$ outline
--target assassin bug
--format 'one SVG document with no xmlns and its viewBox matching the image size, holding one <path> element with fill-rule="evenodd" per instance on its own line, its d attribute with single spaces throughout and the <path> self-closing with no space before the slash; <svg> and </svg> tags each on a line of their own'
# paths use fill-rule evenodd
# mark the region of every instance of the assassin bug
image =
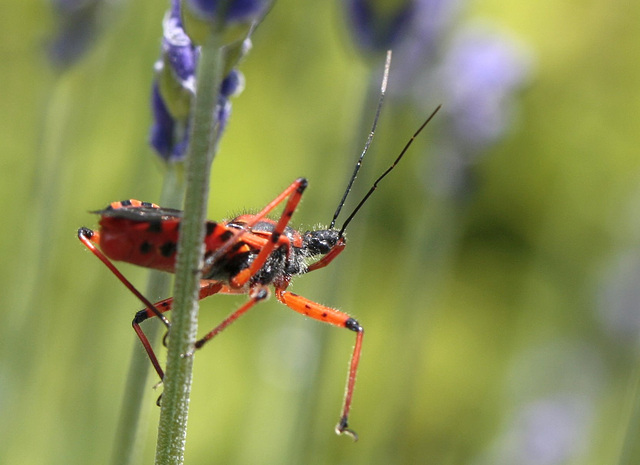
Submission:
<svg viewBox="0 0 640 465">
<path fill-rule="evenodd" d="M 377 178 L 373 185 L 338 230 L 335 224 L 373 137 L 386 87 L 389 65 L 388 56 L 378 106 L 372 129 L 343 196 L 328 228 L 300 233 L 288 225 L 307 185 L 307 179 L 298 178 L 257 214 L 246 214 L 222 222 L 206 221 L 205 251 L 199 299 L 215 294 L 249 294 L 249 300 L 225 319 L 219 325 L 195 342 L 194 349 L 200 348 L 255 305 L 269 296 L 269 286 L 273 286 L 277 300 L 293 310 L 315 319 L 354 331 L 356 340 L 351 359 L 341 416 L 335 430 L 339 434 L 347 434 L 357 440 L 357 434 L 348 428 L 348 420 L 364 333 L 362 326 L 346 313 L 311 301 L 287 290 L 292 278 L 327 266 L 345 249 L 345 229 L 377 187 L 379 182 L 392 171 L 417 136 L 438 111 L 439 106 L 412 136 L 390 167 Z M 140 326 L 143 321 L 157 316 L 169 330 L 170 324 L 164 313 L 172 309 L 173 298 L 153 303 L 141 294 L 120 272 L 110 260 L 121 261 L 173 273 L 182 212 L 135 200 L 110 203 L 105 209 L 94 212 L 100 216 L 100 231 L 94 231 L 84 227 L 77 230 L 80 241 L 96 255 L 146 307 L 134 316 L 132 325 L 160 379 L 164 378 L 164 373 L 149 341 Z M 284 201 L 284 210 L 277 221 L 266 217 Z"/>
</svg>

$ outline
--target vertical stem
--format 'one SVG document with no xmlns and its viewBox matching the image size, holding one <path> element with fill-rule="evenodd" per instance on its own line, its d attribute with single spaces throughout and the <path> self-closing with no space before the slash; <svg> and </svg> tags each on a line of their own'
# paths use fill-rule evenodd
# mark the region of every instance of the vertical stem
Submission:
<svg viewBox="0 0 640 465">
<path fill-rule="evenodd" d="M 146 353 L 142 348 L 137 338 L 135 338 L 122 402 L 119 421 L 115 437 L 111 461 L 112 465 L 129 465 L 137 462 L 139 451 L 137 445 L 142 442 L 140 424 L 143 417 L 143 411 L 152 405 L 144 402 L 145 394 L 148 388 L 147 383 L 149 370 L 151 366 Z M 171 163 L 167 168 L 160 198 L 160 205 L 174 208 L 178 208 L 182 202 L 183 183 L 179 180 L 181 167 Z M 150 271 L 145 295 L 153 301 L 168 294 L 170 290 L 171 276 L 167 273 L 152 270 Z M 146 324 L 145 332 L 150 341 L 154 340 L 160 327 L 159 321 L 152 319 Z"/>
<path fill-rule="evenodd" d="M 192 352 L 197 328 L 198 290 L 203 253 L 204 226 L 207 204 L 210 170 L 215 152 L 217 137 L 216 105 L 222 76 L 223 54 L 217 35 L 213 34 L 202 47 L 198 67 L 190 143 L 187 158 L 187 182 L 183 217 L 178 245 L 174 299 L 175 304 L 168 347 L 167 364 L 159 425 L 156 455 L 156 465 L 183 464 L 186 439 L 186 431 L 191 383 L 193 356 L 184 356 Z"/>
<path fill-rule="evenodd" d="M 640 447 L 638 447 L 638 434 L 640 430 L 640 365 L 637 364 L 630 381 L 633 384 L 630 389 L 629 398 L 626 403 L 628 416 L 625 420 L 624 430 L 622 434 L 621 445 L 617 465 L 629 465 L 637 463 L 640 453 Z"/>
</svg>

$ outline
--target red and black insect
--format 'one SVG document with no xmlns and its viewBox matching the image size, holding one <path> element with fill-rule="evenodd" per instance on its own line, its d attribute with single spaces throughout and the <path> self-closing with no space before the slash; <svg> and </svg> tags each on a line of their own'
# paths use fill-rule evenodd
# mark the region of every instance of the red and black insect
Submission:
<svg viewBox="0 0 640 465">
<path fill-rule="evenodd" d="M 205 252 L 199 299 L 215 294 L 249 294 L 249 300 L 208 333 L 195 342 L 194 349 L 198 349 L 258 303 L 269 296 L 271 286 L 278 300 L 291 309 L 314 319 L 348 329 L 356 333 L 356 340 L 351 359 L 341 417 L 335 429 L 338 434 L 346 433 L 357 440 L 357 434 L 348 428 L 348 420 L 364 332 L 358 321 L 343 312 L 314 302 L 287 290 L 292 278 L 327 266 L 344 250 L 346 243 L 344 232 L 347 226 L 376 188 L 378 184 L 398 163 L 413 141 L 440 108 L 439 106 L 413 135 L 390 167 L 380 176 L 344 223 L 340 229 L 335 228 L 335 223 L 360 166 L 361 161 L 373 134 L 373 130 L 361 155 L 345 193 L 335 213 L 329 228 L 309 231 L 302 233 L 290 227 L 289 222 L 307 186 L 307 179 L 298 178 L 257 214 L 246 214 L 222 222 L 206 221 Z M 182 214 L 180 210 L 163 208 L 151 203 L 132 200 L 112 203 L 104 209 L 94 212 L 100 215 L 100 228 L 98 232 L 84 227 L 78 230 L 78 237 L 147 307 L 135 314 L 132 324 L 160 378 L 164 378 L 164 373 L 149 341 L 139 324 L 150 317 L 159 317 L 167 328 L 171 326 L 164 313 L 172 309 L 173 299 L 169 298 L 156 303 L 149 302 L 118 270 L 110 260 L 121 261 L 167 272 L 174 272 L 177 244 Z M 269 214 L 284 201 L 286 206 L 277 221 L 269 218 Z"/>
</svg>

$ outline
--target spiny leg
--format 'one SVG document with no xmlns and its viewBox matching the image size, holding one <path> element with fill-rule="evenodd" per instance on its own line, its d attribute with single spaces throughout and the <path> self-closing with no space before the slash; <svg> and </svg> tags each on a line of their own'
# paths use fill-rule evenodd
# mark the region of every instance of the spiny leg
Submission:
<svg viewBox="0 0 640 465">
<path fill-rule="evenodd" d="M 280 288 L 276 288 L 276 296 L 278 300 L 293 310 L 303 314 L 314 319 L 348 329 L 352 331 L 356 332 L 356 340 L 351 359 L 340 421 L 336 426 L 336 433 L 349 435 L 356 441 L 358 437 L 354 431 L 348 428 L 348 417 L 350 412 L 356 378 L 361 352 L 364 330 L 356 320 L 345 313 L 329 307 L 324 306 L 298 295 L 284 290 Z"/>
<path fill-rule="evenodd" d="M 233 240 L 230 240 L 220 247 L 216 249 L 214 253 L 207 258 L 207 262 L 214 263 L 221 258 L 233 248 L 240 240 L 246 234 L 251 231 L 251 228 L 261 221 L 283 201 L 287 198 L 291 196 L 293 192 L 299 189 L 305 190 L 307 184 L 307 180 L 303 178 L 298 178 L 273 200 L 268 204 L 259 212 L 251 217 L 253 218 L 245 223 L 241 229 L 234 235 Z M 260 247 L 265 246 L 261 242 Z M 247 279 L 245 283 L 249 280 Z"/>
<path fill-rule="evenodd" d="M 148 308 L 160 319 L 167 329 L 170 327 L 170 323 L 154 305 L 143 295 L 138 291 L 135 287 L 96 246 L 95 244 L 99 244 L 99 234 L 88 228 L 83 227 L 78 230 L 78 238 L 97 258 L 101 260 L 118 279 Z"/>
<path fill-rule="evenodd" d="M 250 300 L 231 314 L 221 323 L 203 337 L 195 342 L 194 349 L 182 355 L 186 357 L 193 356 L 195 350 L 200 349 L 203 345 L 214 337 L 254 306 L 257 303 L 268 298 L 269 292 L 267 288 L 260 286 L 251 292 Z M 212 292 L 202 284 L 200 291 L 200 299 L 217 292 L 233 294 L 234 292 L 226 286 L 216 282 L 217 290 Z M 148 352 L 154 366 L 159 373 L 162 381 L 163 375 L 152 349 L 146 344 L 145 348 L 149 347 L 150 353 Z M 173 301 L 173 297 L 157 303 L 165 311 L 171 310 Z M 140 316 L 142 321 L 151 315 L 144 309 L 137 313 L 136 317 Z M 161 406 L 162 393 L 156 401 L 156 405 Z M 166 307 L 162 305 L 166 303 Z"/>
<path fill-rule="evenodd" d="M 99 243 L 99 235 L 95 232 L 87 228 L 80 228 L 78 231 L 78 238 L 97 258 L 101 260 L 118 279 L 146 306 L 145 312 L 159 318 L 168 330 L 170 329 L 170 324 L 168 320 L 157 307 L 135 288 L 135 287 L 95 245 Z M 148 355 L 150 360 L 160 379 L 163 379 L 164 373 L 146 336 L 134 319 L 133 327 Z"/>
<path fill-rule="evenodd" d="M 281 215 L 279 220 L 271 233 L 269 241 L 263 246 L 258 254 L 249 267 L 241 271 L 230 280 L 233 287 L 240 287 L 247 283 L 264 265 L 266 261 L 277 246 L 289 246 L 289 240 L 282 235 L 290 220 L 308 184 L 306 179 L 302 178 L 298 178 L 277 198 L 252 219 L 253 225 L 265 217 L 268 211 L 271 211 L 279 203 L 288 197 L 288 200 Z"/>
<path fill-rule="evenodd" d="M 244 314 L 250 309 L 258 303 L 268 298 L 269 294 L 268 288 L 261 286 L 259 286 L 250 292 L 250 299 L 243 305 L 232 313 L 217 326 L 199 340 L 194 343 L 194 350 L 200 349 L 204 344 L 213 338 Z M 191 356 L 193 352 L 186 354 Z"/>
<path fill-rule="evenodd" d="M 170 297 L 154 304 L 153 307 L 148 307 L 137 312 L 132 322 L 132 326 L 146 351 L 150 360 L 161 380 L 164 378 L 164 374 L 153 349 L 148 339 L 139 324 L 156 315 L 152 308 L 162 313 L 172 310 L 174 298 Z M 200 281 L 199 301 L 220 291 L 225 287 L 222 283 L 214 281 Z M 163 343 L 166 347 L 166 339 L 169 333 L 168 330 L 163 337 Z"/>
</svg>

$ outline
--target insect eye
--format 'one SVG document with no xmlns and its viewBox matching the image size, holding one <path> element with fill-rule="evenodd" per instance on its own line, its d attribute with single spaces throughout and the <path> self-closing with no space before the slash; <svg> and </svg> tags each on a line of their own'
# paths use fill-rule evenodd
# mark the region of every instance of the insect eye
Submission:
<svg viewBox="0 0 640 465">
<path fill-rule="evenodd" d="M 310 232 L 305 233 L 303 240 L 303 247 L 306 248 L 310 255 L 325 255 L 336 245 L 340 236 L 338 231 L 330 229 L 328 230 L 308 231 Z"/>
</svg>

